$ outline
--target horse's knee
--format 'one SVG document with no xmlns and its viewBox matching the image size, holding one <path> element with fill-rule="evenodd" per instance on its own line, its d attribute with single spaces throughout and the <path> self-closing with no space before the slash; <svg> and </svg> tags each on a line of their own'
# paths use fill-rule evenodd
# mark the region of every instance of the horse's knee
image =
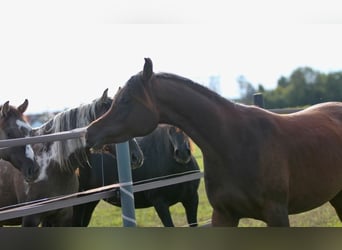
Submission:
<svg viewBox="0 0 342 250">
<path fill-rule="evenodd" d="M 196 194 L 191 197 L 191 198 L 184 201 L 182 203 L 186 213 L 188 223 L 190 227 L 197 227 L 198 225 L 197 219 L 198 201 L 198 197 L 197 192 Z"/>
<path fill-rule="evenodd" d="M 169 207 L 165 202 L 158 202 L 154 204 L 154 207 L 158 215 L 162 222 L 165 227 L 174 227 L 174 226 L 170 212 Z"/>
<path fill-rule="evenodd" d="M 212 219 L 212 226 L 217 227 L 234 227 L 238 226 L 240 217 L 235 216 L 229 212 L 221 212 L 215 209 L 213 210 Z"/>
</svg>

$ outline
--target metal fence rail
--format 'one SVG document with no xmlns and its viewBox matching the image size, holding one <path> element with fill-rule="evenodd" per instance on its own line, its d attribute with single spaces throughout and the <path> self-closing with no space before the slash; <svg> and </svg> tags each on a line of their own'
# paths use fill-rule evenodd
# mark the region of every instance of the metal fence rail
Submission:
<svg viewBox="0 0 342 250">
<path fill-rule="evenodd" d="M 82 137 L 84 137 L 86 133 L 86 127 L 82 127 L 84 128 L 78 128 L 73 130 L 55 133 L 53 134 L 43 135 L 31 137 L 19 138 L 12 139 L 0 140 L 0 148 L 19 146 L 27 144 L 31 144 L 48 142 L 55 141 L 59 140 L 59 141 L 71 139 L 76 139 Z"/>
<path fill-rule="evenodd" d="M 111 197 L 116 196 L 118 191 L 120 187 L 124 187 L 130 185 L 129 183 L 118 183 L 89 190 L 68 195 L 61 196 L 23 203 L 7 207 L 0 208 L 0 221 L 26 216 L 32 214 L 41 213 L 66 207 L 77 205 Z M 137 184 L 133 186 L 133 192 L 138 192 L 145 191 L 150 189 L 157 188 L 180 183 L 195 180 L 203 177 L 203 172 L 198 172 L 192 171 L 189 173 L 183 174 L 179 176 L 161 180 L 150 181 L 142 184 Z"/>
</svg>

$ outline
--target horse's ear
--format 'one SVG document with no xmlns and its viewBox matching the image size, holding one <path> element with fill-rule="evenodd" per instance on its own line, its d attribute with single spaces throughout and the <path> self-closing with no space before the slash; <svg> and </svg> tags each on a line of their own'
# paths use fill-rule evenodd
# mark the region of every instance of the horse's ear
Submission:
<svg viewBox="0 0 342 250">
<path fill-rule="evenodd" d="M 105 102 L 107 100 L 108 96 L 108 89 L 109 88 L 105 89 L 100 99 L 101 102 Z"/>
<path fill-rule="evenodd" d="M 153 67 L 152 60 L 149 58 L 145 58 L 145 62 L 143 71 L 143 75 L 142 77 L 144 82 L 148 81 L 152 77 L 153 71 Z"/>
<path fill-rule="evenodd" d="M 16 108 L 23 114 L 25 112 L 28 106 L 28 101 L 26 98 L 25 101 L 19 106 Z"/>
<path fill-rule="evenodd" d="M 7 102 L 5 102 L 1 108 L 0 112 L 0 116 L 2 117 L 6 117 L 10 109 L 9 102 L 8 100 Z"/>
</svg>

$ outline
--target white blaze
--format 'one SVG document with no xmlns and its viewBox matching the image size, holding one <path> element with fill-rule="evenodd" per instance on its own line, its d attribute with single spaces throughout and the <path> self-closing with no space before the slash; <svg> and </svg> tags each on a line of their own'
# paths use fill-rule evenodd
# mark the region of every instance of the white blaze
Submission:
<svg viewBox="0 0 342 250">
<path fill-rule="evenodd" d="M 29 124 L 25 122 L 20 120 L 16 120 L 16 123 L 18 126 L 20 130 L 22 127 L 27 129 L 29 131 L 33 130 L 32 129 L 32 128 Z"/>
<path fill-rule="evenodd" d="M 32 160 L 34 160 L 34 152 L 31 146 L 32 145 L 26 145 L 25 149 L 25 153 L 26 157 Z M 19 129 L 24 128 L 25 128 L 28 132 L 32 130 L 31 126 L 27 123 L 23 121 L 19 120 L 16 120 L 16 124 L 17 124 Z M 28 136 L 29 135 L 25 136 L 28 137 Z"/>
<path fill-rule="evenodd" d="M 34 158 L 34 152 L 31 146 L 32 145 L 26 145 L 26 149 L 25 153 L 26 157 L 32 160 L 33 162 Z"/>
</svg>

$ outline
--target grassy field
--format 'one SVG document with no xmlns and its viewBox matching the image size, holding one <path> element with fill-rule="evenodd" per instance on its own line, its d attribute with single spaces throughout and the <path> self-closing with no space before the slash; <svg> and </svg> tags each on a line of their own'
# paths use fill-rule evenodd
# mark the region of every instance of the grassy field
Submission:
<svg viewBox="0 0 342 250">
<path fill-rule="evenodd" d="M 334 210 L 328 203 L 318 208 L 305 213 L 290 216 L 290 222 L 292 227 L 341 227 L 342 225 L 337 216 Z M 96 208 L 94 212 L 89 227 L 122 227 L 121 209 L 113 206 L 103 201 L 101 201 Z M 146 209 L 136 209 L 136 215 L 137 225 L 140 227 L 162 227 L 160 220 L 155 211 L 154 208 L 148 208 Z M 201 180 L 199 191 L 199 196 L 198 219 L 199 225 L 205 225 L 211 218 L 212 209 L 208 202 L 205 192 L 203 180 Z M 178 227 L 187 226 L 184 209 L 180 203 L 178 203 L 170 208 L 172 217 L 175 225 Z M 265 223 L 252 219 L 241 219 L 239 226 L 244 227 L 264 227 Z M 201 168 L 203 170 L 202 156 L 200 150 L 195 146 L 194 153 L 193 153 Z"/>
</svg>

